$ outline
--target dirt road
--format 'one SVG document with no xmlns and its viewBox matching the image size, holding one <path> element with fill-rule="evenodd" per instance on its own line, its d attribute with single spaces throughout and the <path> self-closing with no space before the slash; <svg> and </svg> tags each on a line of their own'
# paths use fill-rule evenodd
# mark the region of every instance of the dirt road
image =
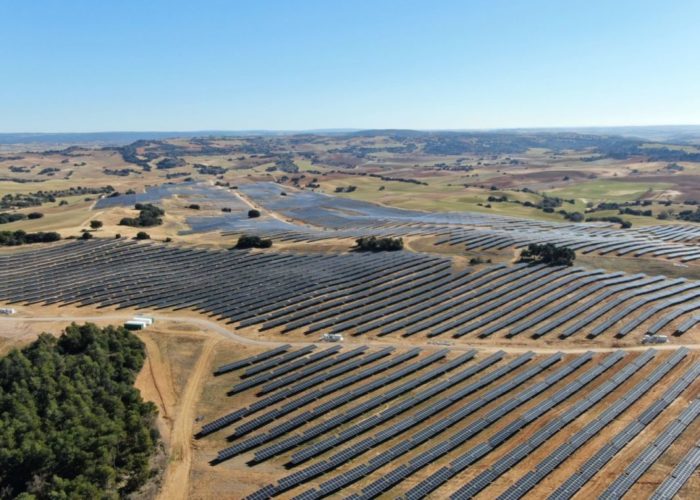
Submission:
<svg viewBox="0 0 700 500">
<path fill-rule="evenodd" d="M 178 405 L 179 409 L 174 420 L 171 435 L 170 460 L 158 498 L 166 500 L 187 498 L 189 490 L 189 477 L 192 460 L 192 446 L 195 411 L 214 352 L 218 340 L 212 339 L 206 341 L 199 357 L 185 387 L 182 399 Z"/>
<path fill-rule="evenodd" d="M 694 350 L 700 350 L 700 344 L 675 344 L 643 345 L 628 347 L 599 347 L 553 348 L 533 346 L 524 346 L 512 347 L 501 345 L 473 345 L 456 343 L 452 344 L 442 344 L 426 342 L 406 344 L 412 347 L 419 347 L 435 349 L 448 347 L 453 350 L 464 351 L 475 348 L 487 352 L 500 350 L 510 353 L 522 353 L 526 352 L 547 353 L 562 352 L 566 353 L 601 352 L 610 352 L 620 350 L 635 352 L 647 350 L 652 347 L 658 350 L 673 350 L 683 347 Z M 242 344 L 274 347 L 284 343 L 302 346 L 311 344 L 316 342 L 310 340 L 301 342 L 290 339 L 281 339 L 280 341 L 253 339 L 237 334 L 224 326 L 220 323 L 204 319 L 182 316 L 158 315 L 150 314 L 155 320 L 179 322 L 197 326 L 206 331 L 213 331 L 229 339 Z M 29 317 L 14 316 L 10 317 L 0 317 L 0 322 L 41 322 L 60 321 L 64 322 L 77 321 L 123 321 L 133 317 L 133 313 L 101 315 L 103 316 L 53 316 L 41 317 L 37 316 Z M 396 342 L 387 342 L 372 340 L 358 340 L 350 339 L 342 344 L 350 347 L 363 346 L 381 347 L 396 346 Z"/>
</svg>

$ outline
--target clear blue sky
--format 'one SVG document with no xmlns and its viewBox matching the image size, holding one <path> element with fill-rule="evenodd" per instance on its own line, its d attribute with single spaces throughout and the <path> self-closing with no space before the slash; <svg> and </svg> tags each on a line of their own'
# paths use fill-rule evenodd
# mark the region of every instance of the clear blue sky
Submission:
<svg viewBox="0 0 700 500">
<path fill-rule="evenodd" d="M 273 1 L 75 0 L 5 0 L 0 3 L 0 132 L 44 132 L 137 130 L 214 130 L 353 128 L 406 128 L 439 129 L 602 125 L 700 124 L 700 2 L 696 0 L 486 0 L 482 1 L 288 0 Z"/>
</svg>

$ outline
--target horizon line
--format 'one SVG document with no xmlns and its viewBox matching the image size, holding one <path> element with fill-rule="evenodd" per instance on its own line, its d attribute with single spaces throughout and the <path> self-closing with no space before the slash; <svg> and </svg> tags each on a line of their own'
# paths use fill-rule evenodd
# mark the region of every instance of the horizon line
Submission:
<svg viewBox="0 0 700 500">
<path fill-rule="evenodd" d="M 334 132 L 338 133 L 349 132 L 374 131 L 403 131 L 426 132 L 464 132 L 542 130 L 592 129 L 645 128 L 700 127 L 700 123 L 674 124 L 664 123 L 666 124 L 622 125 L 572 125 L 538 126 L 498 127 L 441 128 L 381 127 L 342 127 L 295 129 L 227 129 L 219 128 L 171 130 L 106 130 L 84 131 L 44 131 L 34 132 L 22 131 L 6 132 L 0 131 L 0 135 L 68 135 L 148 133 L 171 134 L 185 133 L 189 134 L 202 133 L 244 133 L 248 134 L 257 133 L 271 133 L 286 134 Z"/>
</svg>

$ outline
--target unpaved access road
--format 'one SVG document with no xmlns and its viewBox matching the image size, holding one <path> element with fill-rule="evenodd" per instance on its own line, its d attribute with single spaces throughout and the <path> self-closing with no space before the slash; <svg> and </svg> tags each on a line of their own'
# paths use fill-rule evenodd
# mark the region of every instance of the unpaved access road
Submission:
<svg viewBox="0 0 700 500">
<path fill-rule="evenodd" d="M 644 345 L 628 347 L 593 347 L 559 348 L 528 346 L 513 347 L 501 345 L 486 346 L 481 344 L 475 345 L 456 343 L 452 344 L 422 343 L 411 343 L 406 346 L 433 349 L 449 348 L 455 350 L 464 350 L 476 349 L 488 352 L 501 350 L 508 353 L 522 353 L 526 352 L 545 353 L 561 352 L 565 353 L 602 352 L 610 352 L 619 350 L 630 351 L 642 351 L 652 348 L 659 350 L 673 350 L 683 347 L 693 350 L 700 350 L 700 344 L 666 344 Z M 218 322 L 199 318 L 180 316 L 148 314 L 156 320 L 185 323 L 200 328 L 205 331 L 215 332 L 231 340 L 242 344 L 274 347 L 284 344 L 290 344 L 302 346 L 317 343 L 313 341 L 296 341 L 292 339 L 269 340 L 253 339 L 238 334 Z M 80 316 L 76 315 L 58 316 L 40 316 L 24 317 L 20 316 L 0 317 L 0 323 L 5 322 L 47 322 L 56 321 L 60 322 L 103 321 L 117 321 L 121 322 L 131 318 L 134 312 L 121 314 L 92 315 Z M 354 340 L 344 341 L 343 344 L 351 347 L 364 345 L 378 347 L 396 346 L 397 342 L 390 342 L 371 340 Z"/>
</svg>

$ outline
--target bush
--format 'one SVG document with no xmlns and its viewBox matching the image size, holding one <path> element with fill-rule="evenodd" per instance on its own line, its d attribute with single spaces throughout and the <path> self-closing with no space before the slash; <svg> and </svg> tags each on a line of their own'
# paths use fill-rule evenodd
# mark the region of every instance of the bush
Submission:
<svg viewBox="0 0 700 500">
<path fill-rule="evenodd" d="M 143 231 L 140 231 L 136 234 L 135 239 L 140 240 L 145 240 L 150 239 L 150 235 L 147 233 Z"/>
<path fill-rule="evenodd" d="M 356 249 L 360 251 L 395 251 L 403 249 L 403 242 L 402 238 L 382 237 L 378 238 L 375 236 L 369 236 L 365 237 L 362 237 L 356 240 Z"/>
<path fill-rule="evenodd" d="M 526 262 L 541 263 L 553 266 L 571 266 L 575 258 L 575 253 L 572 249 L 565 247 L 558 247 L 550 242 L 545 244 L 530 244 L 527 249 L 521 252 L 520 262 Z"/>
<path fill-rule="evenodd" d="M 93 236 L 91 233 L 87 232 L 83 232 L 80 238 L 80 239 L 84 240 L 88 240 L 93 238 Z"/>
<path fill-rule="evenodd" d="M 248 217 L 251 218 L 256 218 L 261 216 L 260 210 L 252 209 L 248 211 Z"/>
<path fill-rule="evenodd" d="M 195 210 L 200 210 L 200 208 L 201 208 L 199 204 L 189 204 L 187 208 Z"/>
<path fill-rule="evenodd" d="M 90 222 L 90 227 L 95 230 L 103 227 L 103 222 L 98 220 L 93 220 L 91 221 Z"/>
<path fill-rule="evenodd" d="M 480 257 L 476 256 L 478 257 L 474 257 L 470 258 L 469 264 L 473 266 L 473 265 L 477 265 L 487 263 L 492 263 L 491 259 L 489 259 L 485 260 Z"/>
<path fill-rule="evenodd" d="M 270 248 L 272 245 L 272 239 L 263 239 L 258 236 L 248 235 L 241 235 L 238 240 L 235 249 L 265 248 Z"/>
<path fill-rule="evenodd" d="M 27 217 L 28 219 L 33 220 L 42 218 L 45 215 L 42 213 L 36 212 L 32 212 L 27 215 Z"/>
<path fill-rule="evenodd" d="M 107 327 L 102 329 L 93 324 L 77 325 L 72 323 L 59 338 L 45 334 L 21 350 L 13 350 L 0 360 L 0 430 L 0 488 L 3 498 L 125 498 L 144 484 L 151 474 L 149 461 L 157 446 L 158 434 L 154 424 L 157 410 L 152 403 L 144 402 L 139 391 L 132 386 L 145 360 L 145 347 L 137 337 L 122 328 Z"/>
<path fill-rule="evenodd" d="M 567 212 L 564 216 L 566 219 L 572 222 L 576 222 L 576 223 L 585 221 L 584 220 L 584 216 L 582 213 L 578 212 Z"/>
</svg>

